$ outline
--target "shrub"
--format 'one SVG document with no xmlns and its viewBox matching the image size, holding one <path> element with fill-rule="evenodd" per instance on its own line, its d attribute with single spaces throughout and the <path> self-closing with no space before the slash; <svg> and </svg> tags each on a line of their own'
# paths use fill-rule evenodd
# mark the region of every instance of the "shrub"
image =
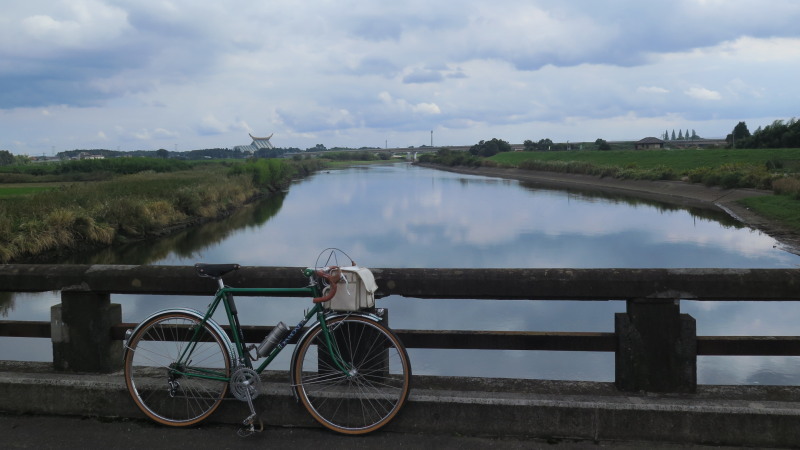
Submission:
<svg viewBox="0 0 800 450">
<path fill-rule="evenodd" d="M 721 175 L 719 182 L 720 186 L 726 189 L 730 189 L 740 187 L 740 181 L 742 178 L 742 174 L 738 172 L 730 172 L 725 174 Z"/>
<path fill-rule="evenodd" d="M 772 184 L 773 191 L 777 194 L 786 195 L 796 199 L 800 199 L 800 179 L 793 177 L 787 177 L 774 180 Z"/>
<path fill-rule="evenodd" d="M 229 174 L 233 176 L 245 174 L 251 178 L 255 186 L 273 191 L 278 189 L 290 180 L 294 171 L 293 167 L 289 161 L 281 159 L 265 159 L 261 158 L 250 160 L 243 164 L 236 164 L 230 169 Z"/>
</svg>

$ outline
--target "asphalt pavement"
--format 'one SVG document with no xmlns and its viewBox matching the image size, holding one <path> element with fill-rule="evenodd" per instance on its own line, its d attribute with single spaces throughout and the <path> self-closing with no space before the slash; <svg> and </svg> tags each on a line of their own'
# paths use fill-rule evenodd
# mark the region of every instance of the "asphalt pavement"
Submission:
<svg viewBox="0 0 800 450">
<path fill-rule="evenodd" d="M 0 414 L 0 449 L 88 449 L 101 448 L 105 450 L 126 449 L 145 449 L 152 450 L 184 448 L 212 449 L 287 448 L 321 448 L 333 450 L 344 449 L 457 449 L 461 450 L 484 449 L 655 449 L 731 449 L 735 447 L 718 447 L 650 442 L 604 442 L 559 440 L 549 441 L 519 437 L 491 437 L 436 434 L 399 433 L 380 431 L 364 436 L 343 436 L 322 429 L 267 427 L 261 432 L 248 437 L 240 437 L 235 426 L 210 424 L 189 428 L 171 428 L 140 420 L 114 420 L 72 416 L 28 415 Z"/>
</svg>

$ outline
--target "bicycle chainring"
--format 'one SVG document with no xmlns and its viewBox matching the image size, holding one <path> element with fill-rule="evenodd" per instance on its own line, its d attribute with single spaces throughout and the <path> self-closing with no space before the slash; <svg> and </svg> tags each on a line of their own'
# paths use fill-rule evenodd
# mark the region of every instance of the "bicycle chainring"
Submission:
<svg viewBox="0 0 800 450">
<path fill-rule="evenodd" d="M 235 398 L 241 401 L 246 401 L 255 399 L 259 394 L 261 381 L 257 372 L 250 368 L 242 367 L 234 371 L 230 379 L 230 389 Z"/>
</svg>

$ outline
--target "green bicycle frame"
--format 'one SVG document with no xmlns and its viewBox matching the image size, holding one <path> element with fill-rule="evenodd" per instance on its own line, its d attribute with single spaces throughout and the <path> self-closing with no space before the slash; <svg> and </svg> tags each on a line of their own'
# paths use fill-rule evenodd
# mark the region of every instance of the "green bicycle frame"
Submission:
<svg viewBox="0 0 800 450">
<path fill-rule="evenodd" d="M 319 286 L 311 285 L 300 288 L 234 288 L 225 286 L 219 289 L 203 318 L 196 329 L 191 339 L 192 344 L 186 347 L 178 360 L 178 367 L 182 366 L 181 362 L 188 361 L 196 346 L 198 334 L 202 328 L 211 318 L 221 302 L 224 306 L 226 315 L 230 325 L 237 358 L 249 368 L 253 368 L 246 349 L 232 295 L 237 294 L 248 296 L 254 296 L 284 294 L 295 296 L 299 295 L 316 297 L 321 296 Z M 333 339 L 325 319 L 325 310 L 321 303 L 316 303 L 305 315 L 304 317 L 290 332 L 270 353 L 263 362 L 255 370 L 260 373 L 273 361 L 286 345 L 303 327 L 315 315 L 321 326 L 329 352 L 332 356 L 335 364 L 346 376 L 350 376 L 350 370 L 338 353 L 338 347 L 333 346 Z M 198 372 L 188 373 L 173 368 L 174 373 L 181 375 L 221 381 L 229 381 L 229 377 L 215 375 L 203 369 L 192 368 Z"/>
</svg>

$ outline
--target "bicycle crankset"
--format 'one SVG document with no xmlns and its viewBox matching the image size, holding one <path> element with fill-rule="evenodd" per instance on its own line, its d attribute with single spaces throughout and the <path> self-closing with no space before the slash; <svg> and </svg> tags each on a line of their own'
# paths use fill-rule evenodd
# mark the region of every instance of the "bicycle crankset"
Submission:
<svg viewBox="0 0 800 450">
<path fill-rule="evenodd" d="M 240 437 L 246 437 L 251 435 L 256 432 L 261 432 L 264 428 L 263 423 L 257 416 L 254 406 L 253 401 L 259 394 L 261 381 L 257 372 L 250 368 L 242 367 L 234 371 L 230 379 L 230 389 L 236 399 L 247 402 L 250 410 L 250 415 L 242 422 L 242 426 L 237 432 Z"/>
<path fill-rule="evenodd" d="M 249 368 L 243 367 L 235 370 L 230 379 L 230 389 L 235 398 L 241 401 L 249 402 L 256 398 L 259 394 L 261 381 L 257 372 Z"/>
</svg>

